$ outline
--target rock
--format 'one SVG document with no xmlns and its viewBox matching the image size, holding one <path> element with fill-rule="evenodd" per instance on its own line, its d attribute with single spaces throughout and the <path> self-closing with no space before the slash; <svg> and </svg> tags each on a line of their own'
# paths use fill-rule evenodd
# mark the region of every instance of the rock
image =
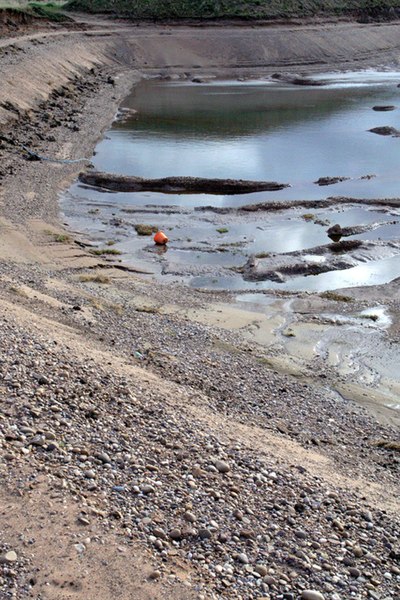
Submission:
<svg viewBox="0 0 400 600">
<path fill-rule="evenodd" d="M 400 135 L 400 131 L 393 127 L 387 126 L 379 126 L 381 127 L 376 127 L 369 130 L 371 132 L 379 135 L 386 136 L 399 137 Z"/>
<path fill-rule="evenodd" d="M 212 535 L 210 531 L 206 528 L 200 528 L 198 532 L 198 536 L 203 540 L 211 538 Z"/>
<path fill-rule="evenodd" d="M 185 521 L 192 523 L 196 521 L 196 517 L 192 512 L 188 511 L 184 513 L 183 517 Z"/>
<path fill-rule="evenodd" d="M 353 553 L 356 558 L 361 558 L 364 554 L 364 552 L 360 546 L 354 546 L 353 549 Z"/>
<path fill-rule="evenodd" d="M 375 111 L 391 111 L 395 110 L 396 107 L 392 105 L 377 105 L 373 107 L 374 112 Z"/>
<path fill-rule="evenodd" d="M 110 463 L 111 463 L 111 459 L 107 453 L 103 452 L 95 452 L 93 457 L 105 464 Z"/>
<path fill-rule="evenodd" d="M 216 460 L 214 463 L 214 465 L 219 472 L 222 473 L 227 473 L 231 470 L 229 464 L 225 462 L 220 460 Z"/>
<path fill-rule="evenodd" d="M 360 577 L 361 573 L 358 568 L 350 567 L 349 570 L 350 575 L 355 578 L 356 578 Z"/>
<path fill-rule="evenodd" d="M 180 529 L 176 528 L 174 529 L 172 529 L 169 534 L 170 539 L 174 540 L 175 541 L 180 541 L 182 538 L 183 537 L 182 532 Z"/>
<path fill-rule="evenodd" d="M 325 600 L 325 598 L 321 592 L 313 590 L 304 590 L 301 595 L 301 600 Z"/>
<path fill-rule="evenodd" d="M 3 563 L 13 563 L 17 561 L 18 559 L 16 552 L 12 550 L 7 552 L 0 558 L 0 562 Z"/>
<path fill-rule="evenodd" d="M 148 579 L 152 580 L 156 580 L 160 578 L 161 576 L 161 572 L 158 570 L 154 570 L 149 574 Z"/>
<path fill-rule="evenodd" d="M 334 241 L 335 242 L 339 242 L 343 234 L 343 232 L 342 228 L 339 224 L 335 224 L 327 230 L 328 237 Z"/>
<path fill-rule="evenodd" d="M 314 183 L 320 186 L 326 186 L 331 185 L 351 179 L 349 178 L 351 177 L 342 176 L 338 176 L 336 177 L 321 177 L 316 181 Z"/>
<path fill-rule="evenodd" d="M 265 577 L 268 573 L 268 568 L 265 566 L 261 564 L 257 564 L 254 569 L 254 571 L 260 575 L 261 577 Z"/>
<path fill-rule="evenodd" d="M 245 553 L 241 553 L 237 556 L 237 560 L 243 564 L 248 564 L 249 562 L 249 560 L 246 554 Z"/>
</svg>

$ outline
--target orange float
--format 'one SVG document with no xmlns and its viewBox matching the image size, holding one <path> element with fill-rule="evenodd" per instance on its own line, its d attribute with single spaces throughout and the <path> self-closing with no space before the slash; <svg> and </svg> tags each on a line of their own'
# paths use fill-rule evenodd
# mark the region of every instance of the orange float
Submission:
<svg viewBox="0 0 400 600">
<path fill-rule="evenodd" d="M 169 242 L 168 238 L 163 231 L 158 231 L 153 238 L 155 243 L 158 245 L 165 245 Z"/>
</svg>

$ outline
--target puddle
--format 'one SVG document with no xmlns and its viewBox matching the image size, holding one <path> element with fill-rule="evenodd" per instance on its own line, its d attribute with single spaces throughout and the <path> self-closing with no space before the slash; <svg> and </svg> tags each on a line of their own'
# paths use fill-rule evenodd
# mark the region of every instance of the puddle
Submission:
<svg viewBox="0 0 400 600">
<path fill-rule="evenodd" d="M 136 86 L 121 108 L 137 111 L 125 113 L 124 121 L 116 121 L 97 147 L 93 160 L 96 169 L 123 174 L 155 178 L 172 175 L 267 180 L 290 183 L 292 187 L 276 192 L 264 192 L 235 196 L 217 196 L 204 194 L 120 193 L 106 192 L 75 183 L 62 198 L 62 208 L 69 226 L 94 240 L 101 247 L 111 240 L 122 253 L 121 260 L 139 262 L 158 276 L 183 280 L 192 286 L 216 289 L 249 290 L 275 289 L 323 291 L 343 287 L 384 283 L 400 275 L 400 260 L 395 256 L 358 265 L 346 270 L 293 278 L 282 283 L 245 281 L 237 271 L 252 256 L 301 251 L 330 243 L 325 230 L 334 224 L 342 226 L 373 225 L 370 229 L 350 239 L 391 241 L 400 238 L 399 211 L 357 206 L 344 206 L 311 210 L 292 209 L 277 213 L 219 214 L 192 210 L 198 206 L 237 207 L 267 200 L 316 199 L 339 195 L 368 198 L 396 197 L 400 188 L 400 139 L 377 136 L 367 130 L 379 126 L 399 127 L 400 104 L 397 86 L 399 73 L 365 71 L 354 73 L 318 75 L 323 87 L 304 87 L 269 81 L 240 82 L 218 81 L 200 85 L 184 82 L 146 81 Z M 165 252 L 153 252 L 151 237 L 137 236 L 134 224 L 150 224 L 162 228 L 171 240 Z M 345 176 L 351 179 L 325 188 L 313 182 L 323 176 Z M 302 256 L 309 263 L 320 264 L 326 259 L 311 252 Z M 399 108 L 390 112 L 373 112 L 372 106 L 391 104 Z M 366 175 L 375 175 L 370 179 L 360 179 Z"/>
</svg>

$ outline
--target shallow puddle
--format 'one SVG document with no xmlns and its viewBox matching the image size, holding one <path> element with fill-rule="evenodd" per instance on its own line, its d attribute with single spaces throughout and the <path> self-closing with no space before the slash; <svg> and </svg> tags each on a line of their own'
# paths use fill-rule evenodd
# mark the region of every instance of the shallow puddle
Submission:
<svg viewBox="0 0 400 600">
<path fill-rule="evenodd" d="M 290 183 L 291 187 L 278 192 L 265 192 L 235 196 L 218 196 L 202 194 L 113 193 L 75 184 L 63 198 L 62 207 L 68 222 L 73 229 L 84 233 L 102 247 L 108 243 L 121 252 L 121 260 L 138 262 L 159 276 L 187 281 L 190 285 L 218 289 L 277 289 L 321 291 L 340 287 L 384 283 L 400 275 L 400 260 L 394 248 L 393 256 L 361 264 L 349 269 L 305 277 L 293 277 L 279 283 L 270 281 L 246 282 L 238 271 L 252 255 L 261 258 L 270 253 L 283 253 L 310 250 L 307 260 L 316 263 L 322 260 L 311 249 L 329 243 L 326 229 L 336 223 L 342 226 L 374 225 L 351 239 L 389 241 L 400 237 L 399 211 L 349 205 L 309 211 L 296 209 L 274 212 L 216 214 L 210 211 L 195 211 L 200 206 L 237 207 L 267 200 L 318 199 L 339 195 L 368 198 L 397 197 L 400 186 L 400 139 L 375 135 L 367 130 L 379 126 L 400 127 L 400 108 L 387 112 L 373 111 L 373 105 L 399 105 L 398 73 L 365 72 L 320 75 L 321 87 L 303 87 L 271 81 L 205 83 L 148 81 L 137 85 L 123 104 L 125 119 L 116 121 L 96 149 L 92 162 L 97 170 L 155 178 L 173 175 L 265 180 Z M 157 226 L 171 238 L 166 251 L 155 251 L 151 237 L 137 236 L 134 226 L 141 223 Z M 350 180 L 321 188 L 313 182 L 323 176 L 346 176 Z"/>
</svg>

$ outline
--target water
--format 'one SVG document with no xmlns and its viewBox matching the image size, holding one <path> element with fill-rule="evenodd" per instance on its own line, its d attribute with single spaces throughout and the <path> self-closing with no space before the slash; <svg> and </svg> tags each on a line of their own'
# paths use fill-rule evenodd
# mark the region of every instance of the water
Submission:
<svg viewBox="0 0 400 600">
<path fill-rule="evenodd" d="M 303 87 L 273 82 L 212 82 L 208 84 L 150 81 L 138 84 L 123 104 L 124 120 L 116 121 L 96 149 L 93 162 L 97 170 L 152 178 L 173 175 L 280 181 L 292 186 L 279 192 L 226 196 L 200 194 L 108 193 L 75 184 L 63 200 L 63 210 L 71 226 L 88 234 L 101 246 L 108 240 L 114 240 L 124 260 L 131 260 L 168 279 L 184 279 L 191 285 L 218 288 L 245 289 L 264 288 L 325 290 L 351 285 L 383 283 L 400 275 L 400 261 L 395 257 L 362 265 L 348 270 L 292 279 L 280 284 L 244 282 L 237 270 L 252 253 L 291 252 L 327 243 L 326 229 L 330 224 L 352 225 L 380 223 L 375 229 L 354 238 L 387 240 L 400 238 L 396 211 L 380 212 L 359 206 L 312 210 L 293 209 L 278 213 L 236 214 L 219 215 L 192 210 L 201 206 L 237 207 L 267 200 L 319 199 L 335 195 L 369 198 L 398 197 L 400 187 L 400 139 L 375 135 L 368 129 L 386 125 L 400 129 L 400 110 L 378 112 L 371 110 L 374 105 L 400 105 L 399 73 L 365 72 L 318 76 L 327 84 L 322 87 Z M 137 236 L 133 227 L 136 222 L 160 226 L 171 239 L 167 252 L 155 252 L 151 239 Z M 313 182 L 323 176 L 346 176 L 352 179 L 332 186 L 320 187 Z M 313 212 L 313 221 L 303 219 L 306 212 Z M 360 179 L 373 174 L 373 179 Z"/>
</svg>

